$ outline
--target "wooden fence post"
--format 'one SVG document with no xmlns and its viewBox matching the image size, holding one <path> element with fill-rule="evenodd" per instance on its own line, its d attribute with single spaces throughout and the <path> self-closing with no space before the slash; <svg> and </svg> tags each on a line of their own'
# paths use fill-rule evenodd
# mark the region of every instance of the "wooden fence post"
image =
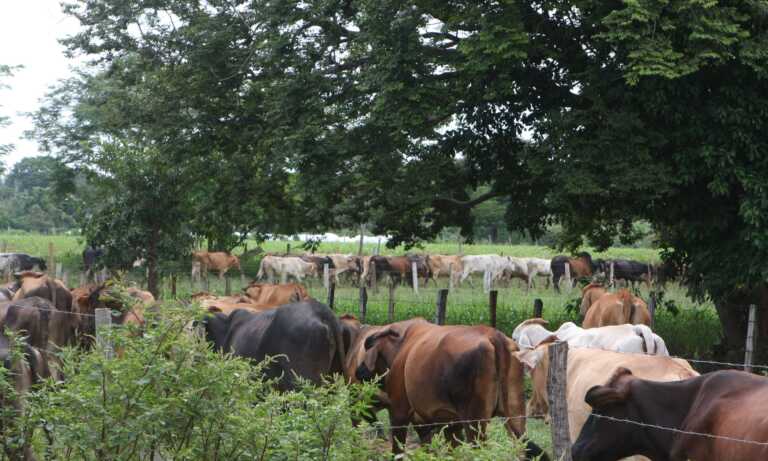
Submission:
<svg viewBox="0 0 768 461">
<path fill-rule="evenodd" d="M 537 298 L 534 300 L 533 311 L 533 317 L 536 318 L 542 318 L 543 316 L 543 302 L 541 299 Z"/>
<path fill-rule="evenodd" d="M 360 319 L 359 319 L 361 323 L 365 323 L 367 312 L 367 304 L 368 300 L 367 291 L 364 283 L 361 283 L 359 289 L 359 313 Z"/>
<path fill-rule="evenodd" d="M 358 251 L 358 256 L 363 256 L 364 240 L 365 224 L 360 224 L 360 235 Z"/>
<path fill-rule="evenodd" d="M 497 306 L 498 290 L 491 290 L 489 294 L 489 314 L 490 326 L 496 329 L 497 321 Z"/>
<path fill-rule="evenodd" d="M 171 275 L 171 296 L 175 299 L 177 295 L 177 277 L 175 273 Z"/>
<path fill-rule="evenodd" d="M 418 294 L 418 276 L 417 263 L 414 261 L 411 262 L 412 276 L 412 284 L 413 290 L 415 294 Z"/>
<path fill-rule="evenodd" d="M 226 296 L 230 296 L 231 294 L 231 279 L 227 276 L 225 274 L 224 278 L 225 284 L 225 294 Z"/>
<path fill-rule="evenodd" d="M 328 307 L 332 310 L 334 309 L 335 293 L 335 281 L 331 280 L 328 285 L 327 302 Z"/>
<path fill-rule="evenodd" d="M 61 279 L 63 284 L 68 288 L 69 288 L 68 272 L 67 271 L 63 271 Z"/>
<path fill-rule="evenodd" d="M 439 289 L 438 294 L 436 308 L 436 315 L 435 322 L 438 325 L 444 325 L 446 320 L 448 289 Z"/>
<path fill-rule="evenodd" d="M 324 263 L 323 268 L 323 285 L 326 290 L 330 289 L 329 288 L 330 268 L 328 263 Z"/>
<path fill-rule="evenodd" d="M 571 276 L 570 265 L 568 261 L 566 261 L 564 266 L 565 272 L 565 278 L 569 293 L 572 289 L 572 281 Z"/>
<path fill-rule="evenodd" d="M 376 255 L 380 255 L 381 243 L 381 238 L 378 238 L 376 250 Z"/>
<path fill-rule="evenodd" d="M 112 346 L 111 341 L 107 335 L 105 335 L 105 331 L 108 331 L 111 327 L 111 310 L 107 308 L 96 308 L 95 313 L 96 341 L 104 350 L 105 358 L 110 359 L 112 358 L 114 352 Z"/>
<path fill-rule="evenodd" d="M 388 285 L 388 322 L 391 323 L 394 321 L 395 301 L 395 289 L 396 287 L 394 281 L 390 278 Z"/>
<path fill-rule="evenodd" d="M 651 291 L 649 297 L 649 301 L 648 306 L 650 317 L 650 327 L 653 331 L 655 324 L 655 313 L 657 301 L 656 300 L 656 295 L 655 291 Z"/>
<path fill-rule="evenodd" d="M 614 276 L 614 261 L 611 261 L 610 264 L 609 287 L 614 288 L 615 283 Z"/>
<path fill-rule="evenodd" d="M 454 289 L 454 280 L 453 267 L 453 263 L 450 263 L 448 267 L 449 275 L 449 279 L 448 286 L 451 291 Z"/>
<path fill-rule="evenodd" d="M 568 407 L 566 397 L 568 343 L 559 341 L 548 346 L 549 366 L 547 382 L 547 388 L 549 408 L 554 459 L 562 461 L 572 461 L 568 414 Z"/>
<path fill-rule="evenodd" d="M 745 352 L 745 359 L 744 370 L 748 372 L 752 372 L 753 356 L 755 341 L 755 336 L 756 308 L 756 304 L 751 304 L 749 308 L 748 325 Z"/>
<path fill-rule="evenodd" d="M 288 243 L 286 245 L 286 254 L 288 254 L 288 256 L 291 252 L 291 245 L 292 244 Z"/>
<path fill-rule="evenodd" d="M 487 270 L 484 272 L 483 283 L 483 288 L 485 293 L 489 293 L 490 292 L 492 283 L 491 284 L 492 276 L 491 271 Z"/>
<path fill-rule="evenodd" d="M 49 275 L 53 276 L 55 273 L 55 259 L 54 247 L 53 242 L 49 242 L 48 249 L 48 269 Z"/>
<path fill-rule="evenodd" d="M 369 261 L 369 276 L 371 279 L 371 286 L 375 294 L 379 293 L 378 292 L 378 276 L 375 262 L 372 257 Z"/>
<path fill-rule="evenodd" d="M 56 263 L 55 278 L 57 279 L 61 279 L 63 271 L 63 264 L 61 263 Z"/>
<path fill-rule="evenodd" d="M 208 271 L 206 266 L 203 266 L 203 269 L 201 273 L 202 277 L 203 289 L 204 287 L 203 291 L 208 292 L 210 292 L 210 284 L 208 275 Z"/>
</svg>

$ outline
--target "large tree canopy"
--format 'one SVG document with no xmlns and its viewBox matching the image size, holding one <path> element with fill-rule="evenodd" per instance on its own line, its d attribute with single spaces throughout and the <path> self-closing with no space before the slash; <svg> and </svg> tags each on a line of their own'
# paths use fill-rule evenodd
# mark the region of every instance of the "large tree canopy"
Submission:
<svg viewBox="0 0 768 461">
<path fill-rule="evenodd" d="M 760 0 L 519 1 L 515 0 L 324 0 L 314 1 L 218 0 L 200 1 L 92 0 L 67 4 L 65 10 L 81 20 L 82 32 L 64 41 L 72 52 L 90 56 L 91 64 L 79 77 L 64 83 L 37 115 L 37 136 L 70 161 L 87 164 L 103 154 L 102 141 L 127 139 L 171 163 L 185 183 L 183 190 L 191 231 L 232 246 L 234 231 L 287 232 L 372 222 L 376 231 L 395 235 L 392 244 L 432 238 L 447 226 L 460 226 L 465 235 L 471 235 L 474 207 L 495 198 L 506 206 L 506 227 L 537 237 L 552 223 L 563 227 L 562 247 L 576 248 L 586 241 L 598 247 L 638 238 L 631 223 L 641 220 L 651 223 L 668 258 L 687 264 L 688 284 L 696 294 L 715 297 L 730 340 L 736 345 L 741 309 L 765 285 L 768 242 L 767 136 L 768 2 Z"/>
</svg>

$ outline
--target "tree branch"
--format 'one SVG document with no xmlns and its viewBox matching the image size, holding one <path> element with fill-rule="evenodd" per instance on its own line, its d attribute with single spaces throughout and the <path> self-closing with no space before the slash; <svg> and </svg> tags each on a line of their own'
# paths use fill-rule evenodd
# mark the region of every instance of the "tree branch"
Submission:
<svg viewBox="0 0 768 461">
<path fill-rule="evenodd" d="M 458 207 L 465 208 L 471 208 L 491 199 L 502 196 L 507 195 L 507 193 L 498 191 L 490 191 L 480 195 L 470 200 L 464 201 L 460 201 L 452 198 L 446 197 L 439 197 L 434 200 L 435 203 L 442 203 Z"/>
</svg>

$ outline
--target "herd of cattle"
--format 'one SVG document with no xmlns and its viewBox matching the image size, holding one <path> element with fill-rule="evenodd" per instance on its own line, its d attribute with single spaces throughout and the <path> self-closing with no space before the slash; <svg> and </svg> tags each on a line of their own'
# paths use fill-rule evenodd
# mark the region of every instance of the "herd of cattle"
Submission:
<svg viewBox="0 0 768 461">
<path fill-rule="evenodd" d="M 369 284 L 374 280 L 388 279 L 395 283 L 412 283 L 415 269 L 417 278 L 423 279 L 425 285 L 442 277 L 450 278 L 452 283 L 457 286 L 466 281 L 473 285 L 472 274 L 489 275 L 492 281 L 522 279 L 530 289 L 538 278 L 543 276 L 548 287 L 551 280 L 555 290 L 559 290 L 560 281 L 568 273 L 574 285 L 577 280 L 588 279 L 597 274 L 608 276 L 612 267 L 614 280 L 630 283 L 641 282 L 650 283 L 659 271 L 654 265 L 626 259 L 593 260 L 588 253 L 581 253 L 577 257 L 557 256 L 551 259 L 492 255 L 473 255 L 463 256 L 451 255 L 359 256 L 343 254 L 265 255 L 260 262 L 257 280 L 265 279 L 270 283 L 292 279 L 299 283 L 310 277 L 323 277 L 327 266 L 329 275 L 338 285 L 341 276 L 346 276 L 356 282 L 363 281 Z M 242 272 L 239 257 L 228 253 L 198 251 L 193 254 L 192 277 L 198 277 L 202 272 L 215 271 L 222 277 L 233 267 Z"/>
<path fill-rule="evenodd" d="M 195 294 L 189 304 L 207 313 L 195 326 L 190 325 L 189 333 L 203 335 L 215 350 L 258 361 L 273 357 L 264 373 L 282 390 L 294 389 L 298 377 L 322 386 L 326 375 L 341 374 L 351 382 L 377 380 L 379 389 L 370 411 L 372 421 L 377 410 L 388 410 L 393 452 L 401 453 L 411 424 L 423 444 L 442 429 L 451 441 L 483 439 L 489 419 L 502 416 L 507 431 L 516 438 L 526 435 L 526 417 L 547 416 L 548 346 L 555 340 L 570 344 L 567 371 L 567 394 L 570 435 L 575 460 L 613 460 L 635 455 L 672 460 L 725 460 L 768 459 L 768 425 L 765 421 L 768 379 L 737 371 L 723 371 L 700 376 L 686 360 L 670 357 L 664 340 L 651 330 L 647 305 L 625 288 L 613 292 L 594 282 L 582 289 L 582 326 L 569 322 L 550 332 L 544 319 L 530 319 L 517 326 L 510 337 L 488 326 L 438 326 L 418 317 L 381 326 L 363 325 L 352 315 L 337 316 L 331 309 L 309 297 L 302 284 L 269 284 L 253 282 L 239 296 L 219 297 L 204 293 Z M 152 295 L 134 288 L 123 290 L 101 284 L 70 289 L 61 282 L 40 272 L 27 271 L 16 274 L 16 280 L 0 288 L 0 327 L 22 333 L 26 361 L 12 360 L 10 338 L 0 333 L 0 354 L 20 393 L 45 377 L 60 379 L 55 351 L 64 345 L 92 348 L 95 309 L 106 306 L 113 311 L 113 324 L 132 325 L 134 334 L 142 334 L 145 311 L 159 308 Z M 548 459 L 539 447 L 527 440 L 526 457 Z M 462 257 L 461 274 L 472 271 L 480 257 Z M 576 276 L 578 263 L 595 264 L 584 256 L 564 261 Z M 526 404 L 523 378 L 529 373 L 534 387 Z M 549 266 L 556 275 L 558 264 L 553 259 Z M 616 420 L 630 420 L 639 424 L 619 424 Z"/>
</svg>

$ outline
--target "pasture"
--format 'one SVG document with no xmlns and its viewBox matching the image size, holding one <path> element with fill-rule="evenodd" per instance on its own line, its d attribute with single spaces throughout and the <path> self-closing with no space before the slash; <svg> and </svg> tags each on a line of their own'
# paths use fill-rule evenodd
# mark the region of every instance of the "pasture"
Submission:
<svg viewBox="0 0 768 461">
<path fill-rule="evenodd" d="M 657 308 L 655 331 L 665 339 L 671 354 L 690 359 L 705 359 L 720 336 L 720 325 L 712 305 L 694 303 L 678 285 L 669 285 L 663 298 L 678 309 Z M 541 299 L 544 305 L 543 315 L 553 330 L 566 321 L 578 321 L 579 288 L 563 290 L 557 294 L 540 279 L 534 288 L 527 290 L 520 280 L 495 284 L 492 288 L 498 291 L 497 327 L 507 335 L 522 321 L 531 317 L 534 300 Z M 84 244 L 76 236 L 0 235 L 8 250 L 47 256 L 49 242 L 53 243 L 57 260 L 69 274 L 70 285 L 77 285 L 77 275 L 81 270 L 80 254 Z M 446 324 L 489 324 L 488 294 L 484 292 L 481 279 L 475 275 L 472 286 L 468 283 L 453 288 L 448 295 Z M 425 287 L 420 279 L 418 293 L 405 284 L 394 289 L 394 321 L 423 317 L 429 320 L 434 318 L 438 289 L 449 287 L 446 279 L 440 279 L 437 285 L 430 281 Z M 170 275 L 176 275 L 176 298 L 185 299 L 202 288 L 201 283 L 190 279 L 188 261 L 162 263 L 161 298 L 167 301 L 172 299 Z M 483 245 L 463 245 L 465 254 L 494 253 L 515 256 L 550 257 L 555 254 L 551 249 L 539 246 Z M 378 325 L 388 323 L 389 289 L 383 282 L 377 290 L 369 289 L 366 322 Z M 343 278 L 342 283 L 335 288 L 334 311 L 359 315 L 359 288 Z M 620 257 L 648 261 L 658 261 L 658 254 L 650 249 L 616 248 L 604 253 L 594 253 L 595 257 L 607 258 Z M 258 257 L 244 263 L 244 279 L 234 270 L 227 275 L 231 293 L 239 292 L 258 270 Z M 529 435 L 536 443 L 550 451 L 550 428 L 540 420 L 529 420 Z M 314 298 L 326 302 L 328 294 L 320 279 L 309 279 L 306 286 Z M 356 252 L 358 244 L 322 243 L 318 252 Z M 455 253 L 457 246 L 452 243 L 434 243 L 417 250 L 432 253 Z M 264 243 L 265 252 L 286 252 L 286 245 L 291 244 L 292 252 L 299 252 L 296 242 L 277 241 Z M 365 433 L 366 442 L 374 452 L 386 454 L 389 445 Z M 226 285 L 213 274 L 208 277 L 209 291 L 223 295 Z M 504 434 L 500 425 L 492 424 L 489 444 L 503 444 Z M 126 279 L 140 285 L 144 284 L 143 271 L 137 270 L 125 275 Z M 402 249 L 388 249 L 381 247 L 381 254 L 402 254 Z M 640 285 L 638 293 L 647 299 L 647 288 Z M 376 245 L 365 245 L 365 252 L 375 252 Z M 386 427 L 385 414 L 380 413 L 379 420 Z M 254 242 L 249 242 L 248 248 L 253 248 Z"/>
</svg>

